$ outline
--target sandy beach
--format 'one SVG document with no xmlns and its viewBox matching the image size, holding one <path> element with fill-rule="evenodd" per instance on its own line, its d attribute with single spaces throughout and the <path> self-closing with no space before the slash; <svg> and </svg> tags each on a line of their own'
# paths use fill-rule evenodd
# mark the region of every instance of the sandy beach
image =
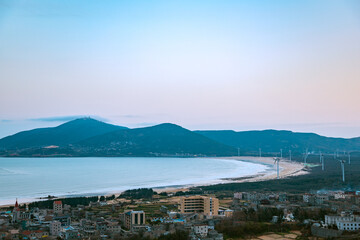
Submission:
<svg viewBox="0 0 360 240">
<path fill-rule="evenodd" d="M 233 157 L 220 157 L 223 159 L 243 161 L 268 165 L 272 170 L 255 175 L 248 176 L 244 177 L 223 179 L 220 183 L 230 183 L 253 182 L 271 180 L 277 178 L 276 167 L 274 163 L 274 159 L 271 157 L 263 157 L 241 156 L 237 156 Z M 301 175 L 308 174 L 308 171 L 306 171 L 304 165 L 298 162 L 290 161 L 286 159 L 282 159 L 279 163 L 280 171 L 280 178 L 284 178 Z M 194 185 L 192 186 L 183 187 L 177 188 L 173 187 L 163 188 L 154 188 L 155 191 L 160 192 L 170 192 L 187 191 L 191 188 L 198 185 Z M 213 185 L 213 183 L 207 185 Z M 204 186 L 204 184 L 201 185 Z"/>
<path fill-rule="evenodd" d="M 277 179 L 276 166 L 274 163 L 274 159 L 271 157 L 258 157 L 244 156 L 240 156 L 238 157 L 232 157 L 222 158 L 225 159 L 244 161 L 248 161 L 249 162 L 265 164 L 271 166 L 274 170 L 243 179 L 240 179 L 234 181 L 236 182 L 247 182 L 264 181 L 266 180 Z M 302 163 L 286 160 L 288 159 L 283 159 L 279 162 L 280 172 L 280 178 L 286 178 L 291 176 L 295 176 L 307 174 L 308 173 L 305 169 L 304 165 Z"/>
</svg>

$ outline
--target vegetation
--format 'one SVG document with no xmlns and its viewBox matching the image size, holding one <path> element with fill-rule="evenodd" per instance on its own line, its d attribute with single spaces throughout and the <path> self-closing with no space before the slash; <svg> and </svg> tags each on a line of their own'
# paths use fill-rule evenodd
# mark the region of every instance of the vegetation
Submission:
<svg viewBox="0 0 360 240">
<path fill-rule="evenodd" d="M 258 235 L 269 232 L 278 232 L 283 233 L 288 232 L 291 230 L 297 230 L 301 228 L 297 225 L 291 224 L 273 224 L 261 222 L 239 222 L 231 220 L 224 220 L 217 224 L 215 229 L 223 234 L 225 239 L 230 238 L 242 238 L 254 236 L 258 236 Z"/>
<path fill-rule="evenodd" d="M 216 130 L 212 131 L 195 131 L 198 133 L 220 143 L 237 148 L 238 146 L 242 153 L 258 155 L 259 149 L 260 147 L 264 153 L 278 153 L 282 148 L 285 157 L 291 149 L 293 154 L 303 154 L 306 148 L 307 150 L 316 152 L 320 151 L 329 153 L 333 153 L 336 149 L 340 149 L 342 151 L 360 151 L 360 138 L 345 139 L 343 138 L 331 138 L 322 136 L 312 133 L 299 133 L 288 131 L 269 130 L 259 131 L 246 131 L 238 132 L 226 130 Z"/>
<path fill-rule="evenodd" d="M 120 195 L 119 198 L 139 199 L 146 199 L 151 200 L 154 194 L 156 194 L 157 193 L 152 190 L 154 189 L 148 188 L 138 188 L 140 189 L 127 190 Z"/>
<path fill-rule="evenodd" d="M 17 149 L 36 148 L 53 145 L 63 147 L 94 136 L 102 134 L 124 128 L 122 127 L 109 124 L 89 118 L 81 118 L 79 119 L 73 120 L 63 124 L 56 127 L 33 129 L 34 130 L 20 132 L 14 135 L 10 136 L 0 139 L 0 149 Z"/>
<path fill-rule="evenodd" d="M 95 197 L 78 197 L 68 198 L 64 198 L 53 200 L 49 200 L 43 201 L 33 202 L 29 204 L 29 208 L 35 208 L 33 207 L 44 208 L 52 208 L 53 206 L 53 202 L 56 201 L 61 200 L 63 204 L 66 204 L 72 206 L 70 207 L 74 207 L 78 205 L 85 205 L 85 206 L 89 205 L 90 202 L 97 202 L 98 200 L 98 196 L 93 196 Z"/>
<path fill-rule="evenodd" d="M 342 181 L 342 174 L 340 166 L 339 159 L 348 159 L 347 156 L 340 156 L 338 160 L 329 155 L 325 156 L 325 171 L 322 171 L 318 156 L 309 156 L 308 162 L 316 166 L 307 168 L 310 174 L 291 177 L 284 179 L 276 180 L 278 179 L 258 182 L 233 183 L 225 184 L 220 184 L 208 186 L 203 186 L 200 188 L 195 188 L 194 190 L 201 190 L 205 192 L 216 193 L 217 195 L 228 196 L 232 196 L 233 192 L 242 191 L 256 191 L 261 189 L 263 191 L 281 191 L 291 193 L 301 193 L 322 190 L 360 190 L 360 154 L 354 154 L 351 159 L 351 165 L 345 164 L 345 175 L 346 180 L 344 184 Z M 293 160 L 302 161 L 302 159 L 298 157 Z"/>
</svg>

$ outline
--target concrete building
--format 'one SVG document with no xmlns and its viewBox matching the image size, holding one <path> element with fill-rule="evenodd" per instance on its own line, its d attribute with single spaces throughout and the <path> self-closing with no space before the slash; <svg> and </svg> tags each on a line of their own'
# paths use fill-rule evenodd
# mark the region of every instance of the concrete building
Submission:
<svg viewBox="0 0 360 240">
<path fill-rule="evenodd" d="M 71 224 L 71 217 L 69 216 L 55 216 L 54 215 L 53 220 L 59 221 L 60 222 L 62 226 L 70 226 Z"/>
<path fill-rule="evenodd" d="M 204 224 L 197 224 L 193 226 L 193 230 L 195 234 L 202 237 L 206 237 L 208 233 L 208 225 Z"/>
<path fill-rule="evenodd" d="M 53 204 L 53 210 L 55 214 L 62 214 L 63 210 L 62 201 L 54 201 Z"/>
<path fill-rule="evenodd" d="M 233 216 L 234 211 L 229 209 L 225 210 L 224 213 L 225 217 L 230 218 Z"/>
<path fill-rule="evenodd" d="M 213 215 L 218 215 L 219 206 L 219 202 L 217 198 L 212 197 L 198 196 L 189 196 L 185 197 L 181 197 L 180 202 L 179 209 L 181 213 L 203 213 L 210 216 Z"/>
<path fill-rule="evenodd" d="M 340 220 L 337 222 L 337 226 L 339 230 L 354 231 L 359 231 L 360 229 L 360 222 L 359 220 L 351 221 L 344 221 Z"/>
<path fill-rule="evenodd" d="M 325 222 L 328 226 L 335 225 L 336 225 L 339 230 L 354 231 L 359 231 L 360 229 L 360 216 L 353 215 L 347 214 L 346 214 L 339 215 L 326 215 L 325 218 Z"/>
<path fill-rule="evenodd" d="M 50 224 L 50 234 L 54 236 L 58 236 L 60 234 L 61 228 L 61 222 L 57 221 L 52 221 Z"/>
<path fill-rule="evenodd" d="M 20 220 L 20 210 L 19 205 L 17 200 L 16 198 L 16 202 L 12 213 L 12 221 L 13 223 L 21 221 Z"/>
<path fill-rule="evenodd" d="M 235 194 L 234 192 L 234 197 L 235 199 L 239 199 L 242 200 L 243 198 L 243 193 L 241 192 L 236 192 Z"/>
<path fill-rule="evenodd" d="M 145 224 L 145 212 L 143 211 L 136 211 L 130 210 L 125 212 L 124 213 L 124 224 L 126 228 L 131 230 L 134 226 L 143 225 Z"/>
</svg>

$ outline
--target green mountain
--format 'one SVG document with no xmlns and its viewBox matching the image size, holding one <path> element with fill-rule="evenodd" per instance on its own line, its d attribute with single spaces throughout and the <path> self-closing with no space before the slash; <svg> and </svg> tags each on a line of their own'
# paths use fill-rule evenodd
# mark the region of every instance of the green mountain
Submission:
<svg viewBox="0 0 360 240">
<path fill-rule="evenodd" d="M 103 134 L 121 129 L 124 129 L 124 127 L 117 126 L 109 124 L 90 118 L 81 118 L 79 119 L 73 120 L 58 126 L 57 127 L 41 128 L 20 132 L 16 134 L 0 139 L 0 149 L 4 149 L 9 150 L 15 149 L 36 148 L 54 145 L 62 147 L 94 136 Z"/>
<path fill-rule="evenodd" d="M 307 149 L 310 151 L 319 151 L 331 153 L 338 150 L 341 151 L 360 151 L 360 138 L 345 139 L 343 138 L 333 138 L 321 136 L 313 133 L 299 133 L 288 131 L 269 130 L 259 131 L 244 131 L 240 132 L 224 130 L 225 131 L 194 131 L 197 133 L 207 137 L 215 141 L 234 147 L 239 147 L 241 151 L 256 152 L 261 148 L 263 152 L 272 152 L 270 153 L 279 152 L 282 148 L 284 152 L 290 150 L 294 152 L 302 153 Z"/>
<path fill-rule="evenodd" d="M 132 156 L 191 156 L 195 155 L 218 156 L 234 155 L 238 151 L 234 148 L 214 141 L 208 138 L 176 125 L 167 123 L 150 127 L 133 129 L 124 129 L 94 137 L 81 141 L 74 145 L 82 151 L 85 152 L 93 152 L 97 155 Z"/>
<path fill-rule="evenodd" d="M 142 128 L 130 129 L 105 123 L 89 118 L 80 118 L 52 128 L 43 128 L 20 132 L 14 135 L 0 139 L 0 156 L 128 156 L 226 156 L 237 155 L 238 146 L 243 154 L 255 155 L 261 147 L 263 153 L 269 153 L 273 155 L 282 149 L 285 157 L 290 149 L 295 154 L 305 153 L 305 149 L 316 152 L 320 151 L 328 153 L 347 151 L 360 151 L 360 138 L 345 139 L 324 137 L 313 133 L 296 133 L 289 131 L 266 130 L 262 131 L 245 131 L 241 132 L 229 131 L 191 131 L 176 125 L 168 123 Z"/>
</svg>

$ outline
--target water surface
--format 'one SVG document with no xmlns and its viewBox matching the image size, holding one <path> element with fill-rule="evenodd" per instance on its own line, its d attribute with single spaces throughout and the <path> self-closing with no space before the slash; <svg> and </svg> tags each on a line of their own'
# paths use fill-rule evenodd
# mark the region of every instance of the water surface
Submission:
<svg viewBox="0 0 360 240">
<path fill-rule="evenodd" d="M 160 187 L 215 183 L 224 178 L 242 177 L 257 174 L 265 171 L 269 169 L 267 165 L 231 160 L 204 158 L 107 158 L 97 157 L 99 158 L 0 158 L 0 204 L 4 204 L 13 203 L 17 197 L 22 202 L 49 195 L 62 196 L 101 194 L 107 194 L 135 188 L 146 187 Z"/>
</svg>

